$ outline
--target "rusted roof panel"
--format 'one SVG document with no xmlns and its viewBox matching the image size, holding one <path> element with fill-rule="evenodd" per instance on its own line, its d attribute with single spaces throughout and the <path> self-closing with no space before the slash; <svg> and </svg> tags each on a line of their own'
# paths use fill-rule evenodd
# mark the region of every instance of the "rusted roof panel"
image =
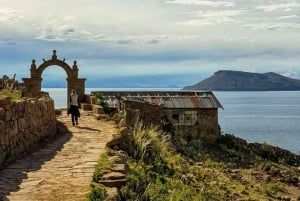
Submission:
<svg viewBox="0 0 300 201">
<path fill-rule="evenodd" d="M 202 105 L 198 98 L 196 97 L 191 97 L 191 101 L 192 101 L 194 106 L 198 108 L 201 108 L 202 106 Z"/>
<path fill-rule="evenodd" d="M 122 97 L 128 100 L 133 101 L 138 101 L 138 102 L 142 101 L 158 105 L 162 105 L 166 108 L 181 108 L 185 109 L 190 108 L 224 108 L 221 104 L 217 99 L 212 92 L 185 91 L 111 91 L 111 92 L 107 91 L 105 92 L 101 92 L 103 97 L 115 97 L 115 99 Z M 113 98 L 109 100 L 113 100 Z"/>
</svg>

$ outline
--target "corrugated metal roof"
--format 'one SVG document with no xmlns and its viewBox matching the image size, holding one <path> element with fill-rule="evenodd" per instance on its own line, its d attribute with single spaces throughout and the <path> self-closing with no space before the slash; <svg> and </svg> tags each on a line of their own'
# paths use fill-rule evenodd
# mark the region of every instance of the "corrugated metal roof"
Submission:
<svg viewBox="0 0 300 201">
<path fill-rule="evenodd" d="M 101 92 L 103 96 L 115 97 L 116 100 L 119 96 L 129 101 L 145 102 L 158 105 L 163 105 L 164 108 L 178 108 L 186 109 L 191 108 L 189 109 L 196 108 L 224 108 L 212 92 L 185 91 L 124 91 L 118 92 L 120 91 L 114 91 L 110 92 L 106 91 L 107 92 Z"/>
<path fill-rule="evenodd" d="M 142 101 L 140 100 L 144 100 L 145 102 L 149 102 L 153 104 L 159 105 L 163 105 L 164 108 L 222 108 L 222 106 L 216 102 L 214 97 L 210 97 L 188 96 L 174 96 L 176 97 L 171 96 L 165 97 L 167 96 L 159 97 L 150 97 L 152 98 L 146 97 L 141 96 L 136 98 L 136 100 Z M 130 96 L 130 100 L 135 99 L 135 98 L 135 97 Z"/>
</svg>

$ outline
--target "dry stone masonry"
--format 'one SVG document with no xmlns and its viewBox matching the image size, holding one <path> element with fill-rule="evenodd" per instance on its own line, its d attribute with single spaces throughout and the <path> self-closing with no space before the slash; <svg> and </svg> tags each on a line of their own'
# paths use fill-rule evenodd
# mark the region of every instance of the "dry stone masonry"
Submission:
<svg viewBox="0 0 300 201">
<path fill-rule="evenodd" d="M 49 96 L 45 96 L 38 98 L 27 98 L 17 101 L 11 101 L 10 97 L 4 96 L 0 96 L 0 165 L 7 161 L 15 158 L 22 153 L 27 151 L 30 148 L 35 146 L 41 139 L 52 136 L 56 134 L 56 117 L 55 113 L 54 102 Z"/>
</svg>

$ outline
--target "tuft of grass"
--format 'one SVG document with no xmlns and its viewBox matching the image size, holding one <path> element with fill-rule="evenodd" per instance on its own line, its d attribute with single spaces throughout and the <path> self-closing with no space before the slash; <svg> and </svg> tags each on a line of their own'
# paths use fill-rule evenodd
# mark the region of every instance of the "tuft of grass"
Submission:
<svg viewBox="0 0 300 201">
<path fill-rule="evenodd" d="M 204 162 L 205 167 L 209 167 L 213 168 L 220 169 L 224 167 L 224 163 L 220 162 L 213 161 L 213 160 L 209 158 L 205 160 L 205 164 Z"/>
<path fill-rule="evenodd" d="M 0 95 L 4 95 L 8 96 L 13 100 L 20 100 L 21 98 L 21 92 L 17 90 L 12 91 L 7 89 L 3 89 L 0 91 Z"/>
<path fill-rule="evenodd" d="M 121 188 L 121 195 L 124 200 L 185 200 L 189 201 L 200 200 L 222 200 L 220 194 L 210 190 L 205 190 L 202 180 L 202 176 L 199 167 L 193 166 L 193 168 L 181 158 L 174 149 L 169 135 L 153 127 L 145 128 L 141 125 L 138 125 L 132 134 L 133 146 L 129 154 L 132 158 L 128 159 L 129 170 L 127 174 L 127 185 Z"/>
<path fill-rule="evenodd" d="M 90 185 L 90 192 L 88 196 L 87 201 L 103 201 L 105 198 L 106 197 L 106 193 L 105 186 L 104 186 L 101 184 L 94 182 L 93 181 Z"/>
<path fill-rule="evenodd" d="M 278 192 L 283 192 L 285 191 L 285 187 L 284 184 L 283 184 L 279 182 L 270 182 L 266 184 L 265 189 L 267 195 L 273 196 L 277 195 Z"/>
<path fill-rule="evenodd" d="M 121 120 L 126 118 L 126 114 L 125 113 L 117 112 L 119 113 L 115 113 L 113 116 L 113 119 L 117 122 L 121 121 Z"/>
<path fill-rule="evenodd" d="M 265 162 L 261 162 L 261 166 L 263 170 L 267 172 L 270 171 L 271 167 L 272 167 L 272 163 L 269 161 L 263 161 Z"/>
<path fill-rule="evenodd" d="M 97 162 L 97 166 L 96 166 L 93 178 L 93 179 L 96 183 L 104 174 L 108 173 L 113 166 L 113 161 L 108 160 L 109 157 L 107 151 L 100 155 L 100 156 Z"/>
<path fill-rule="evenodd" d="M 172 145 L 170 135 L 159 129 L 155 127 L 144 128 L 142 124 L 138 124 L 134 130 L 131 136 L 132 136 L 133 145 L 129 151 L 134 160 L 145 162 L 147 164 L 153 164 L 153 160 L 156 167 L 160 169 L 172 169 L 178 165 L 176 164 L 180 164 L 180 156 L 176 152 L 176 151 Z"/>
</svg>

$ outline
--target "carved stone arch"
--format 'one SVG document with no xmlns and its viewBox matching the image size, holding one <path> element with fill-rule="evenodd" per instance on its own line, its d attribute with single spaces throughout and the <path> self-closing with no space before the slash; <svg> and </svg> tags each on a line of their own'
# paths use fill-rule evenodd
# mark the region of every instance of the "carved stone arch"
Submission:
<svg viewBox="0 0 300 201">
<path fill-rule="evenodd" d="M 48 60 L 43 63 L 36 69 L 35 74 L 36 72 L 38 76 L 39 74 L 41 78 L 43 72 L 47 67 L 54 66 L 58 66 L 64 69 L 66 73 L 68 78 L 77 78 L 72 69 L 68 64 L 60 60 L 52 61 L 54 60 Z"/>
<path fill-rule="evenodd" d="M 61 60 L 57 59 L 56 50 L 53 50 L 53 54 L 51 59 L 46 61 L 47 60 L 43 59 L 43 63 L 40 66 L 36 67 L 36 65 L 35 60 L 32 60 L 32 62 L 30 70 L 31 74 L 31 78 L 23 78 L 25 88 L 24 92 L 33 97 L 39 96 L 41 90 L 42 74 L 44 70 L 50 66 L 54 66 L 52 65 L 58 66 L 64 69 L 67 75 L 67 104 L 69 104 L 69 100 L 68 95 L 71 93 L 72 89 L 76 89 L 78 93 L 81 102 L 82 101 L 83 101 L 85 93 L 85 78 L 78 78 L 78 73 L 79 69 L 78 68 L 77 63 L 75 60 L 72 67 L 65 62 L 65 59 Z"/>
</svg>

